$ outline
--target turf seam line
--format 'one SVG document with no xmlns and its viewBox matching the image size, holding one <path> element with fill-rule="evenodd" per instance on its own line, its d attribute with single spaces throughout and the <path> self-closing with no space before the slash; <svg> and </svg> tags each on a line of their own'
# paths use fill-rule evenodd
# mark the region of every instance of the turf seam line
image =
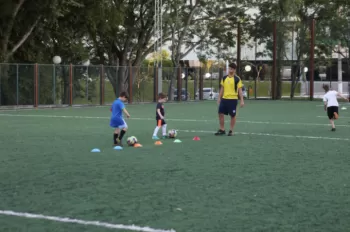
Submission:
<svg viewBox="0 0 350 232">
<path fill-rule="evenodd" d="M 275 137 L 294 138 L 314 139 L 316 139 L 332 140 L 345 141 L 350 141 L 350 139 L 345 138 L 329 137 L 308 136 L 292 135 L 275 134 L 261 133 L 240 132 L 234 132 L 234 134 L 248 135 L 267 136 Z M 188 133 L 213 133 L 213 134 L 217 131 L 213 131 L 195 130 L 187 130 L 175 129 L 178 131 Z"/>
<path fill-rule="evenodd" d="M 88 116 L 76 116 L 54 115 L 36 115 L 12 114 L 0 114 L 0 116 L 4 116 L 25 117 L 36 117 L 57 118 L 66 118 L 85 119 L 110 119 L 110 117 Z M 313 123 L 282 122 L 254 121 L 242 121 L 238 120 L 237 123 L 261 124 L 282 125 L 293 125 L 314 126 L 325 126 L 329 127 L 330 125 L 329 124 Z M 169 121 L 190 122 L 216 122 L 219 120 L 215 120 L 193 119 L 174 119 L 168 118 L 165 120 Z M 156 120 L 153 118 L 134 118 L 132 117 L 127 120 L 145 120 L 149 121 Z M 350 127 L 350 125 L 342 125 L 341 126 L 340 124 L 335 126 L 339 127 Z M 328 116 L 316 116 L 319 117 L 325 118 Z M 347 117 L 343 117 L 341 118 L 345 118 Z"/>
<path fill-rule="evenodd" d="M 40 214 L 36 214 L 21 212 L 16 212 L 8 210 L 0 210 L 0 215 L 14 216 L 33 219 L 40 219 L 59 222 L 66 223 L 78 224 L 83 225 L 89 225 L 113 229 L 120 229 L 133 231 L 150 232 L 176 232 L 176 231 L 172 229 L 170 230 L 156 229 L 148 227 L 142 227 L 134 225 L 113 224 L 104 222 L 96 221 L 88 221 L 64 217 L 60 217 L 50 216 Z"/>
</svg>

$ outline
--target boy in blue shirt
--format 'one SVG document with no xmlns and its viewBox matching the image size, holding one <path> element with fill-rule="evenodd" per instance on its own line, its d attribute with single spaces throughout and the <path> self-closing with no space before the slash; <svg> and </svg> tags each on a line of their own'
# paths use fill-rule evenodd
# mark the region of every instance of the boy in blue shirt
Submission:
<svg viewBox="0 0 350 232">
<path fill-rule="evenodd" d="M 127 124 L 123 118 L 123 111 L 126 115 L 128 119 L 131 116 L 125 108 L 124 102 L 128 99 L 127 93 L 125 92 L 121 92 L 118 99 L 115 100 L 112 105 L 111 110 L 112 114 L 111 112 L 110 126 L 115 129 L 114 131 L 113 138 L 113 142 L 115 146 L 117 145 L 122 146 L 122 142 L 121 144 L 122 139 L 126 132 L 128 128 Z"/>
</svg>

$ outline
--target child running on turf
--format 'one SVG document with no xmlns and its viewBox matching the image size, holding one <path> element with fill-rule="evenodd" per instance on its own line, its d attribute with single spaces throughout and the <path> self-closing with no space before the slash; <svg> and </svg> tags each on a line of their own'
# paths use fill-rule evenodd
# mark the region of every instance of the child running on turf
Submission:
<svg viewBox="0 0 350 232">
<path fill-rule="evenodd" d="M 162 132 L 163 136 L 162 137 L 163 139 L 167 138 L 167 130 L 166 132 L 167 125 L 165 121 L 165 114 L 164 105 L 163 103 L 167 101 L 167 97 L 164 93 L 160 93 L 158 96 L 158 102 L 156 108 L 156 121 L 157 125 L 154 131 L 152 139 L 157 140 L 160 138 L 157 135 L 160 128 L 162 127 Z"/>
<path fill-rule="evenodd" d="M 324 110 L 326 111 L 332 127 L 331 131 L 335 131 L 336 130 L 335 127 L 334 120 L 338 119 L 339 115 L 339 104 L 337 100 L 338 95 L 340 97 L 341 97 L 347 101 L 349 101 L 349 99 L 348 99 L 341 94 L 334 90 L 330 90 L 328 85 L 323 85 L 323 89 L 324 89 L 326 93 L 323 98 L 324 106 Z"/>
<path fill-rule="evenodd" d="M 115 129 L 114 131 L 113 138 L 113 142 L 114 146 L 118 146 L 116 145 L 122 146 L 122 139 L 126 132 L 128 128 L 127 124 L 123 118 L 123 111 L 126 115 L 128 119 L 131 116 L 125 108 L 124 102 L 128 99 L 127 93 L 125 92 L 121 92 L 118 99 L 115 100 L 112 105 L 111 110 L 112 114 L 111 112 L 110 126 Z"/>
</svg>

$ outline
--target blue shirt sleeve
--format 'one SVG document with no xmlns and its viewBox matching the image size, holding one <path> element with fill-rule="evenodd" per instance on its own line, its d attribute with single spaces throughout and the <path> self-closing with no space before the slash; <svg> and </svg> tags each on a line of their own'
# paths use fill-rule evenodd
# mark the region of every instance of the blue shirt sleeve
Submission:
<svg viewBox="0 0 350 232">
<path fill-rule="evenodd" d="M 122 110 L 126 107 L 125 106 L 123 102 L 121 100 L 119 103 L 119 109 Z"/>
<path fill-rule="evenodd" d="M 115 101 L 112 106 L 112 112 L 115 114 L 122 111 L 125 107 L 124 103 L 120 101 Z"/>
</svg>

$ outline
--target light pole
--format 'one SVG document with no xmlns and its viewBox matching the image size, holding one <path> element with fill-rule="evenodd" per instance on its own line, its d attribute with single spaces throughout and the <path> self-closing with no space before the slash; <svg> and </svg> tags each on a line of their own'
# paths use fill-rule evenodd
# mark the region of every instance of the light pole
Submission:
<svg viewBox="0 0 350 232">
<path fill-rule="evenodd" d="M 256 69 L 257 75 L 254 81 L 255 82 L 254 86 L 254 90 L 255 100 L 257 97 L 257 82 L 259 81 L 260 77 L 260 73 L 262 70 L 262 66 L 257 66 L 251 63 L 250 63 L 246 65 L 244 69 L 245 69 L 246 72 L 250 72 L 252 70 L 252 66 Z"/>
<path fill-rule="evenodd" d="M 210 78 L 210 82 L 211 92 L 212 90 L 212 80 L 211 75 L 212 77 L 211 72 L 210 74 L 209 72 L 205 74 L 205 78 L 208 79 Z M 203 91 L 203 90 L 202 89 L 202 91 Z"/>
<path fill-rule="evenodd" d="M 248 72 L 252 71 L 251 70 L 251 66 L 250 65 L 246 65 L 245 67 L 245 71 Z"/>
<path fill-rule="evenodd" d="M 301 74 L 303 78 L 303 80 L 307 83 L 306 77 L 306 73 L 309 71 L 308 68 L 309 67 L 304 67 L 303 70 L 302 74 Z M 306 87 L 305 92 L 308 93 L 309 87 L 306 83 L 305 87 L 305 89 Z M 309 86 L 311 84 L 309 80 Z"/>
<path fill-rule="evenodd" d="M 62 61 L 61 57 L 59 56 L 54 56 L 53 59 L 53 64 L 54 62 L 53 69 L 53 103 L 55 106 L 56 102 L 56 65 L 59 65 Z"/>
<path fill-rule="evenodd" d="M 89 71 L 88 69 L 90 64 L 90 60 L 87 60 L 83 62 L 83 65 L 86 69 L 86 97 L 88 101 L 89 97 L 89 93 L 88 89 L 89 83 L 88 84 L 89 80 Z"/>
</svg>

